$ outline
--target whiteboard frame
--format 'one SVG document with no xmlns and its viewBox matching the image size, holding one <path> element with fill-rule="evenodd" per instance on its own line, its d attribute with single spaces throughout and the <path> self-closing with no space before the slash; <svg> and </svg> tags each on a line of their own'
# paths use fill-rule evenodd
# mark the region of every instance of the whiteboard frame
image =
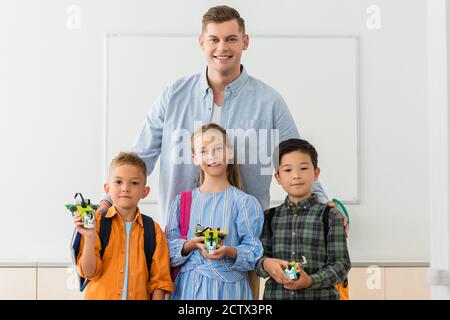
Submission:
<svg viewBox="0 0 450 320">
<path fill-rule="evenodd" d="M 360 47 L 359 38 L 354 35 L 298 35 L 294 34 L 290 35 L 268 34 L 254 34 L 250 38 L 269 38 L 292 39 L 346 39 L 350 38 L 355 40 L 356 45 L 355 60 L 355 71 L 356 97 L 355 96 L 356 125 L 356 198 L 351 200 L 343 199 L 343 203 L 349 205 L 357 205 L 361 204 L 361 171 L 360 124 L 360 87 Z M 109 108 L 109 100 L 108 96 L 109 88 L 109 47 L 110 39 L 113 38 L 130 36 L 137 37 L 179 37 L 194 38 L 199 36 L 199 34 L 187 33 L 165 33 L 143 32 L 110 32 L 105 34 L 104 39 L 104 70 L 103 74 L 104 78 L 104 116 L 103 145 L 104 181 L 107 181 L 109 161 L 108 156 L 109 153 L 108 144 L 109 124 L 108 126 Z M 159 201 L 153 200 L 143 200 L 140 204 L 149 205 L 159 205 Z M 278 198 L 270 201 L 271 206 L 279 205 L 282 201 Z"/>
</svg>

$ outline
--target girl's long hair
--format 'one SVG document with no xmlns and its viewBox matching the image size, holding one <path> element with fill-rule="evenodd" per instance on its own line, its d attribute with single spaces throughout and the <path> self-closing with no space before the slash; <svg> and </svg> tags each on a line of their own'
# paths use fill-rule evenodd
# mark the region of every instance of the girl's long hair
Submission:
<svg viewBox="0 0 450 320">
<path fill-rule="evenodd" d="M 191 148 L 193 155 L 195 151 L 194 148 L 194 140 L 197 135 L 206 133 L 209 130 L 217 130 L 222 133 L 224 140 L 224 144 L 226 145 L 227 149 L 231 147 L 225 129 L 218 125 L 214 123 L 210 123 L 204 125 L 191 135 Z M 237 161 L 232 161 L 232 163 L 228 163 L 226 171 L 227 175 L 227 179 L 230 184 L 235 187 L 241 190 L 243 189 L 239 168 Z M 199 166 L 200 172 L 199 186 L 203 183 L 205 179 L 205 175 L 203 170 Z"/>
</svg>

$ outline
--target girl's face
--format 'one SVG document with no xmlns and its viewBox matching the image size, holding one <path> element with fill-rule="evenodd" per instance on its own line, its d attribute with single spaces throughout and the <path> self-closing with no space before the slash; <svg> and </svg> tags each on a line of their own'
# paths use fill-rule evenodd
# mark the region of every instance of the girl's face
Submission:
<svg viewBox="0 0 450 320">
<path fill-rule="evenodd" d="M 214 129 L 210 129 L 202 134 L 199 134 L 194 137 L 194 147 L 193 160 L 196 165 L 199 165 L 206 175 L 215 176 L 219 176 L 226 175 L 226 169 L 229 162 L 232 158 L 232 151 L 227 146 L 222 133 L 218 130 Z"/>
</svg>

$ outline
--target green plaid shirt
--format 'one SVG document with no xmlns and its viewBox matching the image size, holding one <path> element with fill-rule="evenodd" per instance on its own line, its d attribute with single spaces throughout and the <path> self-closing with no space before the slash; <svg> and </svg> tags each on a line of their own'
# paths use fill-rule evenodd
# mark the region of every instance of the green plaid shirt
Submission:
<svg viewBox="0 0 450 320">
<path fill-rule="evenodd" d="M 329 228 L 326 248 L 322 216 L 326 205 L 319 202 L 316 194 L 312 196 L 296 204 L 290 201 L 288 196 L 282 205 L 276 208 L 271 221 L 272 237 L 269 232 L 268 218 L 269 210 L 265 211 L 265 221 L 261 237 L 261 241 L 264 247 L 264 256 L 257 261 L 256 271 L 259 276 L 265 278 L 270 275 L 262 268 L 262 263 L 265 257 L 276 258 L 288 261 L 301 261 L 301 256 L 305 256 L 307 263 L 305 271 L 312 279 L 312 286 L 306 289 L 293 291 L 285 289 L 283 285 L 278 284 L 271 277 L 265 284 L 264 299 L 300 300 L 305 299 L 339 299 L 339 294 L 334 286 L 345 279 L 351 267 L 343 225 L 343 218 L 336 208 L 332 208 L 329 213 Z"/>
</svg>

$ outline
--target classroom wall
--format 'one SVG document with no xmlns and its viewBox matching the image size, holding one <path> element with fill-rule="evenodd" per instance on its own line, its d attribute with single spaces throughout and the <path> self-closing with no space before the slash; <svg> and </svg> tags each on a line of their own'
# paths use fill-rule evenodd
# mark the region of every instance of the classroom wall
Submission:
<svg viewBox="0 0 450 320">
<path fill-rule="evenodd" d="M 15 0 L 0 2 L 1 57 L 0 62 L 1 111 L 0 128 L 1 141 L 0 175 L 5 183 L 0 183 L 0 196 L 5 207 L 0 213 L 3 226 L 7 226 L 7 232 L 0 232 L 0 261 L 14 263 L 18 257 L 27 257 L 24 262 L 69 262 L 68 244 L 72 229 L 71 217 L 62 206 L 79 190 L 94 199 L 99 199 L 102 192 L 104 165 L 104 138 L 103 133 L 104 109 L 104 61 L 103 38 L 106 33 L 116 31 L 172 33 L 194 33 L 199 31 L 202 13 L 209 7 L 221 3 L 234 5 L 246 20 L 249 34 L 337 35 L 357 35 L 360 40 L 360 126 L 361 204 L 349 206 L 352 217 L 349 249 L 353 260 L 377 263 L 388 261 L 414 265 L 429 261 L 429 194 L 428 158 L 426 152 L 428 144 L 426 89 L 426 0 L 317 0 L 313 1 L 283 0 L 277 2 L 256 0 L 240 1 L 216 1 L 180 0 L 157 1 L 81 0 L 77 1 L 53 0 L 32 1 Z M 367 7 L 377 4 L 381 9 L 381 30 L 367 29 Z M 68 29 L 66 11 L 74 3 L 81 9 L 81 29 Z M 51 232 L 54 227 L 67 229 L 67 239 L 54 239 Z M 65 252 L 64 261 L 48 261 L 48 251 Z M 48 246 L 33 248 L 33 238 Z"/>
</svg>

